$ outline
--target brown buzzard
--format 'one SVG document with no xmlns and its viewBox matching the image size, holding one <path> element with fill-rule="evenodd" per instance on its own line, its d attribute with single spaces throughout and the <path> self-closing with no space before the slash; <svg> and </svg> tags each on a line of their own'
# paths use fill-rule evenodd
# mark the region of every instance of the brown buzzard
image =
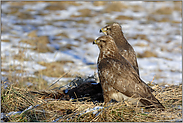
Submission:
<svg viewBox="0 0 183 123">
<path fill-rule="evenodd" d="M 102 32 L 106 35 L 111 35 L 109 36 L 113 37 L 114 40 L 116 44 L 119 49 L 120 53 L 125 59 L 129 61 L 139 75 L 139 70 L 137 61 L 136 56 L 136 54 L 133 48 L 128 42 L 124 36 L 120 24 L 116 23 L 112 23 L 114 24 L 108 25 L 106 26 L 101 29 L 100 32 Z"/>
<path fill-rule="evenodd" d="M 119 50 L 116 45 L 113 38 L 110 36 L 101 36 L 93 42 L 93 43 L 98 45 L 100 52 L 98 60 L 98 72 L 99 78 L 103 91 L 104 102 L 106 103 L 110 101 L 112 99 L 118 101 L 127 100 L 128 102 L 132 102 L 132 104 L 136 104 L 153 107 L 160 108 L 164 108 L 164 107 L 154 96 L 151 92 L 149 87 L 142 81 L 137 73 L 131 64 L 121 55 L 120 56 Z"/>
<path fill-rule="evenodd" d="M 126 60 L 130 62 L 130 63 L 136 71 L 138 74 L 139 76 L 139 70 L 137 61 L 136 54 L 133 48 L 128 42 L 124 36 L 121 28 L 120 24 L 115 22 L 115 23 L 106 26 L 101 29 L 100 32 L 102 32 L 106 35 L 111 35 L 109 36 L 113 37 L 114 40 L 118 48 L 120 53 Z M 155 91 L 151 88 L 152 87 L 147 86 L 150 88 L 151 92 Z"/>
</svg>

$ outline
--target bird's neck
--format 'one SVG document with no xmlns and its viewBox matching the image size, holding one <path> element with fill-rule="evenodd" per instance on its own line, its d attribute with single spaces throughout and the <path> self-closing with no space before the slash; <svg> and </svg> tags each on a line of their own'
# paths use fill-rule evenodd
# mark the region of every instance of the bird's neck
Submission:
<svg viewBox="0 0 183 123">
<path fill-rule="evenodd" d="M 112 33 L 111 35 L 114 39 L 116 41 L 117 40 L 121 40 L 121 43 L 126 43 L 127 41 L 123 33 L 124 32 L 118 32 L 117 34 L 115 33 L 116 34 Z"/>
<path fill-rule="evenodd" d="M 120 50 L 122 48 L 120 47 L 118 46 L 121 46 L 123 47 L 124 50 L 125 48 L 128 43 L 126 39 L 123 34 L 123 32 L 118 32 L 118 34 L 116 34 L 110 35 L 114 38 L 116 45 L 117 45 Z"/>
</svg>

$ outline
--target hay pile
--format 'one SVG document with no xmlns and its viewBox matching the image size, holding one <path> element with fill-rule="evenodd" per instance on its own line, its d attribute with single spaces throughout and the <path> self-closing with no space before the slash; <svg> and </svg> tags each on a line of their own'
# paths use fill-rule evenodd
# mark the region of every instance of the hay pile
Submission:
<svg viewBox="0 0 183 123">
<path fill-rule="evenodd" d="M 178 85 L 161 86 L 155 85 L 154 84 L 153 89 L 157 92 L 152 92 L 155 96 L 165 107 L 165 111 L 161 111 L 156 109 L 146 109 L 142 107 L 133 106 L 131 105 L 127 106 L 124 102 L 116 103 L 111 103 L 104 107 L 103 108 L 103 104 L 95 101 L 90 101 L 89 97 L 85 97 L 86 99 L 82 101 L 78 99 L 71 99 L 67 101 L 65 100 L 49 98 L 44 99 L 37 95 L 31 94 L 31 90 L 14 87 L 13 84 L 5 89 L 2 85 L 1 90 L 1 111 L 4 117 L 0 120 L 14 122 L 54 122 L 52 121 L 59 122 L 153 122 L 170 121 L 174 122 L 175 121 L 182 121 L 182 84 Z"/>
</svg>

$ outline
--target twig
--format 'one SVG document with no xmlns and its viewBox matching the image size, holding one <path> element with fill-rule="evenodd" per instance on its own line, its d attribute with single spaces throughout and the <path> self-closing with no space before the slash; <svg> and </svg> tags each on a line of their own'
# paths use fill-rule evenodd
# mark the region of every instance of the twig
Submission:
<svg viewBox="0 0 183 123">
<path fill-rule="evenodd" d="M 63 77 L 71 71 L 69 71 L 67 72 L 62 75 L 49 86 L 49 88 L 55 84 Z"/>
<path fill-rule="evenodd" d="M 151 85 L 154 80 L 155 76 L 155 74 L 151 82 Z"/>
</svg>

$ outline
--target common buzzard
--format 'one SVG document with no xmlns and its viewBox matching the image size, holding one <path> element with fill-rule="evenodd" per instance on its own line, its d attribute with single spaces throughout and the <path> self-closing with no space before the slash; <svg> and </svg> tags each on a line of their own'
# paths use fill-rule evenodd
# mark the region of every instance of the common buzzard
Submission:
<svg viewBox="0 0 183 123">
<path fill-rule="evenodd" d="M 113 37 L 114 40 L 118 48 L 120 53 L 126 60 L 130 62 L 130 63 L 136 71 L 138 74 L 139 76 L 139 70 L 137 61 L 136 54 L 133 48 L 128 42 L 124 36 L 120 24 L 115 22 L 115 23 L 106 26 L 101 29 L 100 32 L 102 32 L 106 35 L 111 35 L 109 36 Z M 147 86 L 150 88 L 151 92 L 155 91 L 151 88 L 152 87 Z"/>
<path fill-rule="evenodd" d="M 98 72 L 99 78 L 103 91 L 104 102 L 106 103 L 110 101 L 111 101 L 111 99 L 118 101 L 127 100 L 128 102 L 132 102 L 132 104 L 137 104 L 150 107 L 163 108 L 165 107 L 154 97 L 154 96 L 151 92 L 150 88 L 143 82 L 131 64 L 120 54 L 116 45 L 113 38 L 110 36 L 101 36 L 93 42 L 93 43 L 98 45 L 100 52 L 98 60 Z"/>
<path fill-rule="evenodd" d="M 121 55 L 128 61 L 129 61 L 139 75 L 139 70 L 137 61 L 136 54 L 133 48 L 128 42 L 124 36 L 120 24 L 119 24 L 115 22 L 115 23 L 108 25 L 104 27 L 99 31 L 102 32 L 106 35 L 111 35 L 109 36 L 113 37 L 114 40 L 116 44 L 119 49 Z"/>
</svg>

